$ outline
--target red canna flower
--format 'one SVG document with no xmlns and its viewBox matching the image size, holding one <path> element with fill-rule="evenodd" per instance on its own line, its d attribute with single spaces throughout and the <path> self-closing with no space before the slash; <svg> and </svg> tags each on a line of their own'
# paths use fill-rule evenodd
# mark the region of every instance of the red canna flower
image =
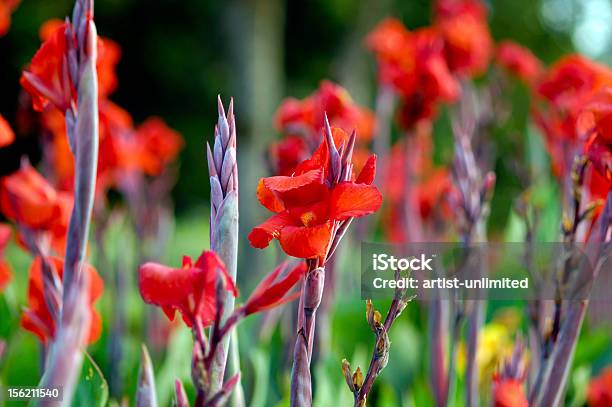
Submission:
<svg viewBox="0 0 612 407">
<path fill-rule="evenodd" d="M 176 158 L 183 145 L 183 140 L 180 134 L 169 127 L 166 124 L 161 118 L 153 117 L 148 119 L 137 128 L 135 133 L 131 142 L 132 149 L 128 148 L 119 151 L 123 165 L 127 166 L 134 165 L 148 175 L 159 175 L 167 165 Z"/>
<path fill-rule="evenodd" d="M 0 179 L 0 209 L 6 217 L 21 225 L 34 229 L 50 229 L 55 225 L 62 210 L 57 191 L 30 165 L 26 164 L 16 172 Z"/>
<path fill-rule="evenodd" d="M 451 102 L 457 99 L 459 92 L 458 82 L 452 76 L 444 56 L 444 41 L 438 29 L 429 27 L 410 32 L 398 21 L 393 19 L 387 19 L 380 23 L 369 35 L 366 40 L 366 44 L 376 55 L 379 67 L 379 82 L 392 87 L 401 96 L 400 123 L 404 128 L 410 128 L 420 120 L 427 120 L 434 116 L 438 105 L 442 102 Z"/>
<path fill-rule="evenodd" d="M 529 405 L 521 381 L 517 379 L 506 379 L 494 378 L 493 393 L 493 401 L 492 405 L 495 407 L 529 407 Z"/>
<path fill-rule="evenodd" d="M 20 2 L 20 0 L 0 0 L 0 37 L 4 36 L 8 31 L 10 27 L 11 21 L 11 16 L 12 12 L 16 9 Z"/>
<path fill-rule="evenodd" d="M 589 384 L 587 394 L 588 407 L 608 407 L 612 405 L 612 367 L 606 367 L 599 376 L 594 378 Z"/>
<path fill-rule="evenodd" d="M 15 135 L 8 122 L 0 115 L 0 148 L 4 147 L 13 143 L 14 139 L 15 139 Z"/>
<path fill-rule="evenodd" d="M 311 158 L 299 164 L 292 176 L 278 176 L 261 179 L 257 189 L 258 199 L 263 206 L 276 214 L 260 225 L 254 228 L 248 236 L 253 247 L 266 248 L 272 239 L 278 239 L 283 250 L 289 255 L 304 259 L 326 257 L 330 248 L 331 240 L 339 223 L 349 218 L 363 216 L 376 212 L 382 204 L 382 197 L 376 187 L 371 185 L 375 170 L 375 155 L 371 158 L 355 181 L 352 171 L 349 153 L 343 157 L 351 170 L 340 175 L 340 158 L 336 146 L 344 146 L 352 151 L 354 143 L 354 135 L 349 139 L 344 131 L 337 128 L 332 129 L 326 127 L 326 136 Z"/>
<path fill-rule="evenodd" d="M 478 0 L 438 0 L 435 6 L 435 24 L 444 39 L 446 60 L 452 72 L 461 76 L 473 76 L 482 74 L 487 69 L 493 50 L 493 43 L 488 26 L 485 6 Z"/>
<path fill-rule="evenodd" d="M 196 317 L 200 317 L 203 325 L 208 326 L 213 322 L 216 314 L 216 301 L 217 283 L 219 276 L 223 281 L 225 290 L 237 297 L 237 290 L 223 263 L 213 251 L 203 251 L 195 263 L 186 255 L 183 259 L 183 264 L 181 268 L 173 268 L 161 264 L 149 262 L 139 266 L 139 287 L 141 295 L 145 302 L 161 307 L 169 319 L 173 321 L 176 310 L 180 312 L 186 326 L 193 327 Z"/>
<path fill-rule="evenodd" d="M 10 240 L 11 234 L 11 229 L 8 225 L 4 224 L 0 224 L 0 293 L 2 293 L 7 285 L 12 279 L 12 275 L 11 268 L 4 256 L 4 251 Z"/>
<path fill-rule="evenodd" d="M 497 64 L 516 76 L 526 84 L 530 84 L 537 80 L 543 72 L 543 67 L 541 61 L 528 49 L 512 41 L 504 41 L 498 45 L 496 59 Z"/>
<path fill-rule="evenodd" d="M 22 316 L 21 323 L 22 327 L 38 336 L 42 343 L 46 343 L 55 336 L 55 332 L 56 324 L 50 311 L 48 305 L 45 295 L 45 287 L 43 273 L 43 263 L 40 257 L 36 257 L 31 265 L 30 272 L 28 290 L 28 305 Z M 102 322 L 100 317 L 94 306 L 95 302 L 101 297 L 104 287 L 103 281 L 92 266 L 87 265 L 84 272 L 88 274 L 89 284 L 89 293 L 90 315 L 91 319 L 88 339 L 88 343 L 93 343 L 99 338 L 102 327 Z M 47 259 L 52 270 L 60 284 L 63 277 L 64 262 L 62 258 L 50 256 Z"/>
<path fill-rule="evenodd" d="M 67 27 L 65 23 L 55 29 L 55 30 L 43 43 L 33 58 L 29 67 L 23 72 L 20 82 L 26 91 L 32 96 L 34 110 L 41 111 L 50 103 L 64 113 L 76 98 L 76 93 L 70 77 L 67 55 Z"/>
<path fill-rule="evenodd" d="M 243 307 L 246 316 L 251 314 L 267 310 L 278 306 L 295 299 L 299 296 L 299 291 L 289 295 L 288 293 L 302 278 L 306 272 L 307 268 L 305 262 L 301 262 L 278 280 L 279 275 L 288 268 L 288 264 L 284 263 L 280 265 L 262 281 L 257 286 Z"/>
</svg>

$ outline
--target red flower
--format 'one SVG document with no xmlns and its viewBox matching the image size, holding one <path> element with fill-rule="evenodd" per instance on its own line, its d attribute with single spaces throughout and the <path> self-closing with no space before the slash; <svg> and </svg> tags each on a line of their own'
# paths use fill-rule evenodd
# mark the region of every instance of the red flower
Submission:
<svg viewBox="0 0 612 407">
<path fill-rule="evenodd" d="M 600 375 L 592 380 L 589 384 L 587 394 L 588 407 L 607 407 L 612 406 L 612 368 L 609 367 L 604 369 Z"/>
<path fill-rule="evenodd" d="M 0 209 L 6 217 L 21 225 L 34 229 L 50 229 L 55 225 L 61 213 L 61 205 L 57 191 L 30 165 L 24 165 L 21 169 L 14 173 L 0 179 Z"/>
<path fill-rule="evenodd" d="M 275 125 L 279 130 L 292 134 L 299 134 L 316 138 L 311 142 L 316 146 L 319 141 L 317 137 L 324 124 L 325 114 L 332 125 L 345 130 L 356 129 L 361 140 L 370 140 L 374 130 L 374 117 L 371 111 L 356 105 L 347 91 L 339 85 L 329 81 L 322 81 L 316 92 L 301 101 L 293 98 L 286 99 L 278 109 L 275 118 Z"/>
<path fill-rule="evenodd" d="M 0 294 L 10 281 L 12 277 L 11 267 L 7 261 L 4 257 L 4 251 L 10 240 L 11 234 L 11 229 L 8 225 L 4 224 L 0 224 Z"/>
<path fill-rule="evenodd" d="M 278 306 L 295 299 L 299 296 L 299 292 L 287 294 L 304 275 L 307 269 L 305 262 L 301 262 L 284 275 L 281 279 L 277 281 L 278 277 L 287 267 L 287 263 L 281 264 L 270 274 L 266 278 L 260 282 L 251 295 L 244 306 L 245 315 L 249 315 L 258 312 L 264 311 Z"/>
<path fill-rule="evenodd" d="M 459 85 L 451 74 L 443 54 L 444 46 L 443 38 L 438 30 L 434 28 L 423 28 L 410 33 L 398 20 L 388 19 L 382 22 L 371 32 L 366 41 L 367 46 L 375 53 L 379 67 L 379 79 L 383 84 L 390 85 L 401 97 L 400 123 L 406 128 L 410 128 L 417 122 L 424 119 L 429 119 L 434 116 L 439 102 L 451 102 L 457 99 L 459 92 Z"/>
<path fill-rule="evenodd" d="M 21 321 L 21 326 L 25 329 L 37 335 L 44 344 L 54 337 L 56 324 L 48 307 L 45 295 L 45 287 L 43 275 L 42 262 L 41 257 L 36 257 L 33 262 L 30 271 L 28 291 L 28 306 L 23 315 Z M 84 268 L 84 272 L 88 274 L 89 284 L 89 310 L 91 319 L 89 328 L 88 343 L 93 343 L 99 338 L 102 327 L 102 322 L 100 317 L 94 306 L 95 302 L 100 298 L 103 292 L 104 285 L 102 280 L 95 269 L 88 265 Z M 61 258 L 50 256 L 48 260 L 51 267 L 61 283 L 63 276 L 64 261 Z"/>
<path fill-rule="evenodd" d="M 184 256 L 182 268 L 174 268 L 151 262 L 141 265 L 139 269 L 139 287 L 141 295 L 145 302 L 161 307 L 169 319 L 173 321 L 176 310 L 180 312 L 185 323 L 190 327 L 194 324 L 196 317 L 200 317 L 204 326 L 210 325 L 214 320 L 216 312 L 216 290 L 218 278 L 222 278 L 226 290 L 237 296 L 237 290 L 223 263 L 213 251 L 204 251 L 194 264 L 190 257 Z"/>
<path fill-rule="evenodd" d="M 495 378 L 493 388 L 493 407 L 529 407 L 529 405 L 521 381 L 516 379 L 503 379 Z"/>
<path fill-rule="evenodd" d="M 272 163 L 275 163 L 275 173 L 279 175 L 291 175 L 294 169 L 299 163 L 308 158 L 309 152 L 308 146 L 302 137 L 295 135 L 289 135 L 279 141 L 272 144 L 269 148 L 269 152 Z"/>
<path fill-rule="evenodd" d="M 355 182 L 353 178 L 352 169 L 343 182 L 331 181 L 334 164 L 327 139 L 333 139 L 330 133 L 323 141 L 311 158 L 298 165 L 293 176 L 278 176 L 260 179 L 257 192 L 260 203 L 275 214 L 262 224 L 254 228 L 249 235 L 249 240 L 254 247 L 261 248 L 267 247 L 272 239 L 278 239 L 283 250 L 289 255 L 300 258 L 312 258 L 325 257 L 329 249 L 330 242 L 340 221 L 353 217 L 365 216 L 378 210 L 382 202 L 382 198 L 376 187 L 370 185 L 375 171 L 375 156 L 364 168 Z M 343 145 L 339 140 L 347 140 L 346 133 L 339 129 L 334 129 L 333 143 L 337 146 Z"/>
<path fill-rule="evenodd" d="M 486 7 L 478 0 L 439 0 L 436 4 L 436 25 L 444 39 L 446 60 L 452 72 L 461 75 L 467 75 L 472 76 L 481 74 L 487 69 L 493 48 L 493 42 L 488 28 L 486 16 Z"/>
<path fill-rule="evenodd" d="M 21 0 L 0 0 L 0 37 L 4 36 L 8 32 L 11 22 L 11 16 L 12 12 L 16 9 L 20 1 Z"/>
<path fill-rule="evenodd" d="M 26 91 L 32 96 L 34 109 L 41 112 L 49 102 L 63 112 L 70 108 L 72 101 L 76 99 L 76 92 L 70 78 L 67 56 L 66 24 L 61 24 L 41 46 L 33 58 L 29 67 L 23 72 L 20 82 Z"/>
<path fill-rule="evenodd" d="M 0 148 L 4 147 L 8 145 L 12 144 L 15 138 L 15 135 L 8 123 L 0 114 Z"/>
<path fill-rule="evenodd" d="M 525 83 L 530 84 L 540 77 L 543 71 L 543 67 L 541 61 L 528 49 L 518 44 L 511 41 L 504 41 L 498 45 L 496 61 L 500 66 L 516 76 Z"/>
</svg>

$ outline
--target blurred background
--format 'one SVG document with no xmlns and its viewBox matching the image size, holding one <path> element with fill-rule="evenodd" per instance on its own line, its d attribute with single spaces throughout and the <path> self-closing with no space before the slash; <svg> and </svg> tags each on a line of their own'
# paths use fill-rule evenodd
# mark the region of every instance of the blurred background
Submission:
<svg viewBox="0 0 612 407">
<path fill-rule="evenodd" d="M 255 257 L 246 240 L 247 232 L 265 216 L 255 199 L 256 180 L 266 174 L 265 156 L 268 143 L 280 136 L 273 127 L 274 112 L 287 95 L 301 98 L 313 92 L 322 79 L 330 79 L 346 87 L 358 104 L 373 108 L 376 94 L 376 68 L 374 59 L 363 45 L 364 36 L 384 17 L 395 16 L 411 29 L 431 24 L 431 3 L 424 0 L 308 0 L 239 0 L 217 1 L 189 0 L 96 0 L 96 22 L 99 34 L 120 44 L 123 53 L 118 67 L 119 87 L 110 99 L 129 111 L 137 124 L 152 114 L 159 116 L 183 135 L 186 144 L 180 156 L 177 181 L 173 194 L 177 227 L 165 258 L 176 264 L 183 253 L 194 255 L 207 246 L 209 184 L 205 159 L 205 142 L 212 140 L 217 115 L 216 97 L 219 93 L 226 104 L 234 96 L 237 121 L 241 201 L 241 265 L 238 283 L 251 288 L 255 280 L 249 272 L 259 276 L 275 262 L 270 250 Z M 488 2 L 490 29 L 495 40 L 511 39 L 527 47 L 547 64 L 574 50 L 605 63 L 612 63 L 612 0 L 497 0 Z M 72 0 L 23 0 L 14 13 L 9 33 L 0 39 L 0 114 L 14 124 L 21 89 L 18 82 L 22 71 L 40 45 L 38 29 L 49 18 L 62 18 L 72 12 Z M 363 304 L 356 293 L 335 304 L 332 332 L 354 332 L 354 335 L 334 335 L 332 356 L 322 360 L 315 373 L 319 405 L 340 404 L 351 397 L 341 380 L 339 360 L 343 355 L 366 366 L 370 338 L 363 316 Z M 416 350 L 422 347 L 427 322 L 416 307 L 408 307 L 406 316 L 394 329 L 392 340 L 402 345 L 392 348 L 392 360 L 377 392 L 378 405 L 397 405 L 403 395 L 394 391 L 412 381 L 414 388 L 425 387 L 424 362 Z M 279 375 L 274 368 L 287 363 L 288 351 L 270 351 L 283 344 L 280 333 L 267 334 L 252 319 L 240 330 L 259 331 L 265 345 L 240 344 L 245 360 L 245 387 L 254 407 L 283 403 L 288 377 Z M 167 349 L 167 358 L 152 346 L 158 377 L 161 405 L 170 398 L 172 377 L 189 375 L 190 334 L 183 329 Z M 498 177 L 490 225 L 492 232 L 505 232 L 513 199 L 522 191 L 507 168 L 512 157 L 501 154 L 495 169 Z M 36 382 L 28 372 L 39 363 L 27 354 L 37 346 L 32 334 L 22 333 L 27 343 L 11 355 L 3 374 L 8 383 Z M 34 164 L 41 158 L 37 134 L 17 134 L 18 142 L 0 151 L 0 176 L 17 169 L 20 155 L 28 155 Z M 141 311 L 128 311 L 127 326 L 134 335 L 128 338 L 121 364 L 125 392 L 130 393 L 138 363 L 138 319 Z M 590 361 L 609 348 L 609 335 L 594 331 L 579 346 L 575 365 Z M 518 315 L 501 311 L 489 333 L 494 338 L 501 338 L 512 324 L 520 324 Z M 105 374 L 112 370 L 105 349 L 109 347 L 107 329 L 92 351 Z M 9 291 L 7 304 L 20 303 L 26 284 L 26 277 L 18 277 L 18 286 Z M 12 247 L 10 254 L 17 272 L 28 269 L 29 257 Z M 527 118 L 528 100 L 525 89 L 513 93 L 513 105 L 523 106 L 523 129 Z M 118 228 L 108 235 L 118 242 L 115 256 L 130 256 L 119 249 L 126 238 Z M 143 308 L 135 291 L 127 300 L 129 310 Z M 435 136 L 443 140 L 450 127 L 443 122 L 435 127 Z M 430 395 L 411 395 L 414 405 L 427 405 Z M 576 380 L 588 380 L 588 372 L 578 370 Z M 116 300 L 110 292 L 105 297 L 106 306 Z M 362 333 L 363 343 L 355 340 Z M 17 316 L 11 326 L 16 330 Z M 499 137 L 513 137 L 510 132 Z"/>
</svg>

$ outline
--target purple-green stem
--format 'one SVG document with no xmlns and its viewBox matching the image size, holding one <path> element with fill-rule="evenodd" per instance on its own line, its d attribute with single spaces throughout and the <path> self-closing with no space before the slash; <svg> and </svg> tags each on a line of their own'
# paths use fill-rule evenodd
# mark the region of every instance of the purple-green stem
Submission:
<svg viewBox="0 0 612 407">
<path fill-rule="evenodd" d="M 98 95 L 96 66 L 97 50 L 97 36 L 95 24 L 91 18 L 93 14 L 93 0 L 77 0 L 74 9 L 72 23 L 68 32 L 76 37 L 76 49 L 69 49 L 68 54 L 74 57 L 71 61 L 71 79 L 78 91 L 78 105 L 66 112 L 66 123 L 68 136 L 75 159 L 75 182 L 74 205 L 68 230 L 63 279 L 63 302 L 55 338 L 50 345 L 44 374 L 40 384 L 43 387 L 63 386 L 63 400 L 59 403 L 41 400 L 40 405 L 70 405 L 81 368 L 89 323 L 88 275 L 82 272 L 85 258 L 90 221 L 93 206 L 98 156 Z"/>
<path fill-rule="evenodd" d="M 218 101 L 218 122 L 215 128 L 215 136 L 213 148 L 207 145 L 207 152 L 211 189 L 210 243 L 211 247 L 225 264 L 228 273 L 235 282 L 237 276 L 238 222 L 239 215 L 238 204 L 238 171 L 236 157 L 236 128 L 233 107 L 233 99 L 230 103 L 227 116 L 219 96 Z M 229 351 L 231 352 L 229 377 L 233 377 L 240 371 L 238 352 L 237 334 L 225 336 L 222 341 L 222 347 L 215 354 L 211 372 L 211 391 L 216 392 L 222 390 Z M 226 321 L 234 309 L 235 299 L 229 292 L 223 292 L 224 301 L 222 321 Z M 243 393 L 240 382 L 237 382 L 236 391 L 232 396 L 232 406 L 237 407 L 245 405 Z M 230 340 L 235 343 L 230 347 Z M 214 335 L 214 327 L 211 335 Z"/>
<path fill-rule="evenodd" d="M 145 345 L 141 344 L 141 363 L 138 378 L 138 383 L 136 397 L 136 407 L 157 407 L 157 402 L 155 382 L 153 367 L 148 351 Z"/>
</svg>

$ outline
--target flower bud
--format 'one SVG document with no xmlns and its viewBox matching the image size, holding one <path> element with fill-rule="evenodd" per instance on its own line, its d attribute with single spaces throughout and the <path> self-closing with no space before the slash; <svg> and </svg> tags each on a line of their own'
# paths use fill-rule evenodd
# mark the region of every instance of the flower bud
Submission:
<svg viewBox="0 0 612 407">
<path fill-rule="evenodd" d="M 353 379 L 352 377 L 350 364 L 346 359 L 342 359 L 342 369 L 345 379 L 346 383 L 353 394 L 356 390 L 354 386 Z"/>
<path fill-rule="evenodd" d="M 304 307 L 305 311 L 310 312 L 314 312 L 318 308 L 321 301 L 324 285 L 325 270 L 320 267 L 313 270 L 307 274 L 305 284 Z"/>
</svg>

